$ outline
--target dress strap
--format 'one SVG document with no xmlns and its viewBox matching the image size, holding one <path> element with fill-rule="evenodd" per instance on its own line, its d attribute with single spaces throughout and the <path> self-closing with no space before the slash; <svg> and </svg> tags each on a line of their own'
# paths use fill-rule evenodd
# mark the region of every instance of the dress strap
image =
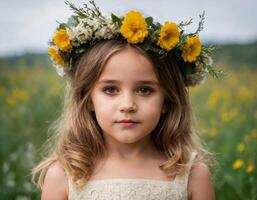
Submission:
<svg viewBox="0 0 257 200">
<path fill-rule="evenodd" d="M 178 199 L 188 199 L 188 180 L 191 167 L 198 152 L 194 151 L 192 152 L 190 157 L 188 170 L 183 174 L 180 174 L 176 176 L 174 182 L 174 186 L 176 189 L 178 195 Z"/>
<path fill-rule="evenodd" d="M 191 154 L 191 157 L 190 158 L 188 170 L 185 174 L 185 180 L 188 185 L 188 180 L 191 169 L 194 162 L 195 157 L 197 156 L 197 152 L 195 151 L 194 150 Z"/>
<path fill-rule="evenodd" d="M 191 154 L 190 161 L 192 166 L 194 160 L 197 155 L 197 152 L 195 151 L 194 150 Z"/>
<path fill-rule="evenodd" d="M 66 170 L 65 171 L 66 177 L 68 185 L 68 199 L 70 199 L 72 197 L 75 190 L 75 188 L 72 182 L 71 178 Z"/>
<path fill-rule="evenodd" d="M 197 154 L 197 152 L 196 151 L 192 151 L 191 154 L 189 162 L 189 166 L 187 171 L 183 174 L 182 175 L 178 175 L 176 176 L 174 181 L 180 183 L 178 184 L 185 185 L 187 187 L 189 175 L 191 170 L 192 165 Z"/>
<path fill-rule="evenodd" d="M 70 177 L 68 177 L 68 199 L 77 199 L 76 196 L 77 191 L 78 192 L 74 185 L 73 185 L 72 181 Z"/>
</svg>

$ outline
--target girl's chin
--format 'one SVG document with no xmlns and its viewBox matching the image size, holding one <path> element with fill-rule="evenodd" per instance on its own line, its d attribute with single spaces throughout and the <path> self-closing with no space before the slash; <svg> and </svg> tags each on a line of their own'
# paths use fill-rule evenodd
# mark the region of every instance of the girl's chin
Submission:
<svg viewBox="0 0 257 200">
<path fill-rule="evenodd" d="M 116 137 L 115 136 L 115 140 L 121 143 L 128 144 L 130 144 L 138 142 L 144 138 L 146 136 L 132 135 L 130 134 L 126 135 L 126 133 L 120 136 Z"/>
</svg>

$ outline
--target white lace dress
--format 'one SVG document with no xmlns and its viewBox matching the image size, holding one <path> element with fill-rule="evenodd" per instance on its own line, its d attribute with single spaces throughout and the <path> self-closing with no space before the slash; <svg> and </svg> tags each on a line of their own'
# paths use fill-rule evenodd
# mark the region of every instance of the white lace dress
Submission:
<svg viewBox="0 0 257 200">
<path fill-rule="evenodd" d="M 189 172 L 182 175 L 178 176 L 172 181 L 166 181 L 150 179 L 108 179 L 96 180 L 88 181 L 86 185 L 79 190 L 76 190 L 69 180 L 69 200 L 187 200 L 187 189 Z M 191 162 L 194 158 L 197 153 L 192 153 Z"/>
</svg>

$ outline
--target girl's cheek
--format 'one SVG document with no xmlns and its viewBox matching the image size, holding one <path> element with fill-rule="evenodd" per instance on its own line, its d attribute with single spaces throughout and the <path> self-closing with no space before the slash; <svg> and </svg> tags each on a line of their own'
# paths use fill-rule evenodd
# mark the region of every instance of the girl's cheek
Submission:
<svg viewBox="0 0 257 200">
<path fill-rule="evenodd" d="M 116 106 L 117 108 L 117 103 L 113 100 L 112 100 L 109 98 L 104 97 L 100 97 L 94 100 L 96 100 L 95 102 L 95 106 L 99 108 L 98 109 L 102 111 L 102 112 L 109 111 L 115 109 Z"/>
<path fill-rule="evenodd" d="M 150 108 L 155 109 L 153 110 L 161 108 L 164 102 L 163 98 L 159 97 L 157 97 L 155 98 L 149 99 L 148 101 L 144 102 L 143 103 Z"/>
</svg>

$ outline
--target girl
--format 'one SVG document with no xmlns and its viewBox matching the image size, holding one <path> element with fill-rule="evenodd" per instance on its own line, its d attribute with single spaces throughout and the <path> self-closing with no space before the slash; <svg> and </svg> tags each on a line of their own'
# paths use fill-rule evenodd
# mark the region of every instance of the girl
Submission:
<svg viewBox="0 0 257 200">
<path fill-rule="evenodd" d="M 104 18 L 93 2 L 89 2 L 94 6 L 77 9 L 73 4 L 69 5 L 75 12 L 68 24 L 61 24 L 56 33 L 48 51 L 60 75 L 66 74 L 69 79 L 63 115 L 53 124 L 53 128 L 56 133 L 49 144 L 51 148 L 48 158 L 40 163 L 33 171 L 33 179 L 38 172 L 40 174 L 38 182 L 41 187 L 43 200 L 74 199 L 141 199 L 185 199 L 210 200 L 214 199 L 214 195 L 205 151 L 193 128 L 191 111 L 187 87 L 201 83 L 208 73 L 210 58 L 201 44 L 198 37 L 198 32 L 192 35 L 183 33 L 183 24 L 178 25 L 168 22 L 164 25 L 156 24 L 149 18 L 144 18 L 140 12 L 130 11 L 123 19 L 112 14 L 112 20 Z"/>
</svg>

